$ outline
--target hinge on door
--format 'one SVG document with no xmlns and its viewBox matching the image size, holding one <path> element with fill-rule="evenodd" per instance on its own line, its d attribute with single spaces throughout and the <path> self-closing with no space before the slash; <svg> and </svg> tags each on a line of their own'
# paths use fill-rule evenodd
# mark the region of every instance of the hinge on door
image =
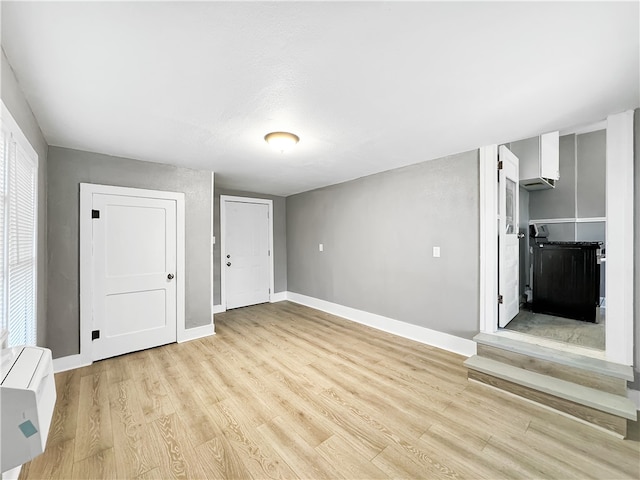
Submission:
<svg viewBox="0 0 640 480">
<path fill-rule="evenodd" d="M 270 250 L 268 250 L 268 256 L 270 256 Z"/>
<path fill-rule="evenodd" d="M 92 217 L 90 218 L 95 219 L 100 218 L 100 211 L 98 210 L 92 209 Z"/>
<path fill-rule="evenodd" d="M 100 338 L 100 331 L 98 330 L 93 330 L 92 333 L 92 341 Z"/>
<path fill-rule="evenodd" d="M 503 295 L 498 295 L 498 302 L 499 304 L 503 304 Z"/>
<path fill-rule="evenodd" d="M 498 162 L 498 170 L 502 170 L 503 168 L 503 161 L 501 160 L 499 161 Z"/>
<path fill-rule="evenodd" d="M 271 292 L 270 287 L 268 290 L 270 296 Z"/>
</svg>

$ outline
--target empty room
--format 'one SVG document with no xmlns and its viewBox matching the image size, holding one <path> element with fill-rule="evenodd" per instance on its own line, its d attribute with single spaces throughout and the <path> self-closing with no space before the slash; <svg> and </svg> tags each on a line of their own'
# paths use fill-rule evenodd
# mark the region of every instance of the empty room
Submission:
<svg viewBox="0 0 640 480">
<path fill-rule="evenodd" d="M 640 73 L 640 2 L 416 1 L 4 1 L 0 2 L 2 154 L 0 168 L 0 350 L 0 479 L 602 479 L 640 479 Z"/>
</svg>

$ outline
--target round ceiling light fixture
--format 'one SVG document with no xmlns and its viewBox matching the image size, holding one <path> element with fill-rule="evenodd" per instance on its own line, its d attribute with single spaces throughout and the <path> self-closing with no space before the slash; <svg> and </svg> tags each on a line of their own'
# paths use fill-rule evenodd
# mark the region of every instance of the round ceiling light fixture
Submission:
<svg viewBox="0 0 640 480">
<path fill-rule="evenodd" d="M 294 146 L 299 142 L 299 137 L 293 133 L 287 132 L 272 132 L 267 134 L 264 138 L 267 143 L 277 150 L 281 152 L 288 150 Z"/>
</svg>

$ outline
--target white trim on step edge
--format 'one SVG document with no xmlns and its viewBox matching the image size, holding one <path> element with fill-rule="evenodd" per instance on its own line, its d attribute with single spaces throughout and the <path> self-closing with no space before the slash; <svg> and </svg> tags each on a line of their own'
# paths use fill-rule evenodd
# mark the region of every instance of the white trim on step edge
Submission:
<svg viewBox="0 0 640 480">
<path fill-rule="evenodd" d="M 213 323 L 201 326 L 187 329 L 184 330 L 183 333 L 177 343 L 183 343 L 188 341 L 213 335 L 215 334 L 215 327 Z"/>
<path fill-rule="evenodd" d="M 289 292 L 277 292 L 273 294 L 272 294 L 270 299 L 270 303 L 274 303 L 283 301 L 287 300 L 287 293 Z"/>
<path fill-rule="evenodd" d="M 19 476 L 21 471 L 22 465 L 19 465 L 19 466 L 5 472 L 3 472 L 0 476 L 2 480 L 17 480 Z"/>
<path fill-rule="evenodd" d="M 637 410 L 640 411 L 640 391 L 631 389 L 627 389 L 627 397 L 635 403 L 636 407 Z"/>
<path fill-rule="evenodd" d="M 368 326 L 409 339 L 469 357 L 476 354 L 476 343 L 472 340 L 467 339 L 389 318 L 360 310 L 292 292 L 286 292 L 287 300 L 335 315 Z"/>
<path fill-rule="evenodd" d="M 53 365 L 54 373 L 58 373 L 82 367 L 86 366 L 91 365 L 91 361 L 87 362 L 83 356 L 79 354 L 76 354 L 67 356 L 53 359 Z"/>
<path fill-rule="evenodd" d="M 217 305 L 213 305 L 212 310 L 213 314 L 220 313 L 224 313 L 226 310 L 223 305 L 219 304 Z"/>
</svg>

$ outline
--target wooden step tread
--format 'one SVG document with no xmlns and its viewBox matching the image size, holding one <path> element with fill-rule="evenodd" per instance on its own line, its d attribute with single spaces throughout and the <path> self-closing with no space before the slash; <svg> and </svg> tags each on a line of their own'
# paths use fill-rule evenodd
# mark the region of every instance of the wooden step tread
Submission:
<svg viewBox="0 0 640 480">
<path fill-rule="evenodd" d="M 574 353 L 555 350 L 551 348 L 516 340 L 498 335 L 493 335 L 485 333 L 479 333 L 473 339 L 476 343 L 495 347 L 563 365 L 594 372 L 604 375 L 629 381 L 634 381 L 634 375 L 632 367 Z"/>
<path fill-rule="evenodd" d="M 523 369 L 476 355 L 471 357 L 464 362 L 465 367 L 499 378 L 582 405 L 620 417 L 636 421 L 637 415 L 635 404 L 627 398 L 587 387 L 556 378 Z"/>
</svg>

